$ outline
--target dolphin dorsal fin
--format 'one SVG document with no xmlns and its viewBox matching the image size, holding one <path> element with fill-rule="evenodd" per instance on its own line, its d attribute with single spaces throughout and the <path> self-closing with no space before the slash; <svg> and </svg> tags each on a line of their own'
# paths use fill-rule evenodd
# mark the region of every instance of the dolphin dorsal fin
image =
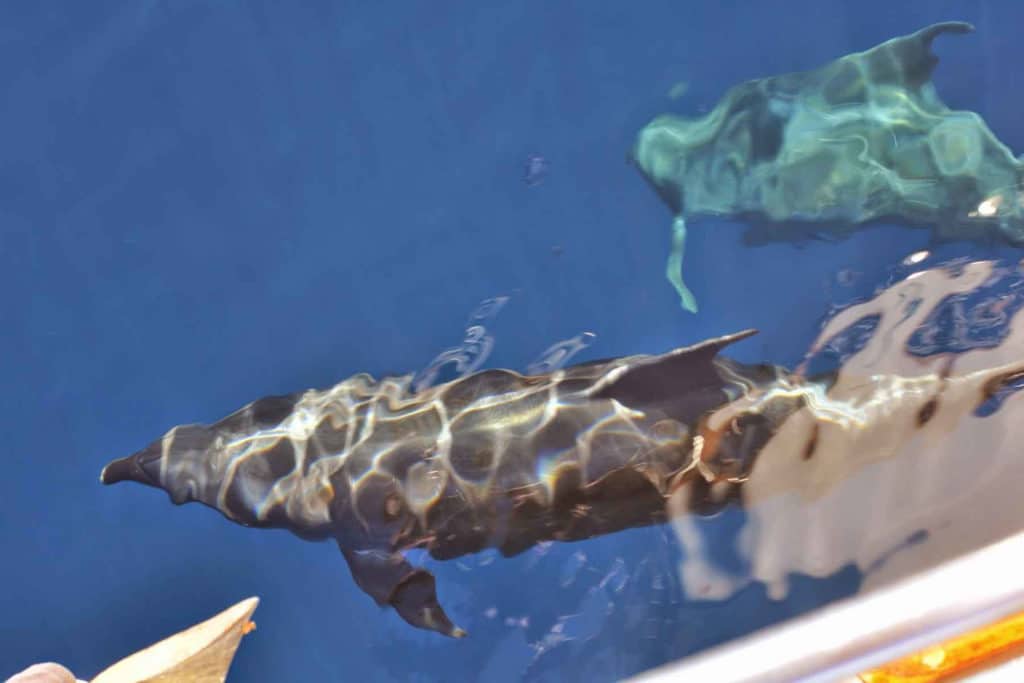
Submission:
<svg viewBox="0 0 1024 683">
<path fill-rule="evenodd" d="M 678 348 L 661 355 L 638 357 L 635 362 L 615 368 L 594 387 L 590 397 L 600 399 L 614 399 L 625 405 L 639 405 L 665 399 L 673 399 L 687 392 L 710 386 L 719 386 L 723 383 L 712 362 L 722 349 L 757 333 L 756 328 L 708 340 L 692 346 Z"/>
</svg>

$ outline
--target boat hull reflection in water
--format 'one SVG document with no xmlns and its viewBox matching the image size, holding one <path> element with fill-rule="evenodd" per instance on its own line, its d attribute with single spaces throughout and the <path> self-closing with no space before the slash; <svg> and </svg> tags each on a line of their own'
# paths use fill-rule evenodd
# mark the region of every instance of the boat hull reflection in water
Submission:
<svg viewBox="0 0 1024 683">
<path fill-rule="evenodd" d="M 724 599 L 753 581 L 766 583 L 770 597 L 783 598 L 791 575 L 825 577 L 853 564 L 864 574 L 864 588 L 882 585 L 1024 529 L 1024 507 L 1020 503 L 1019 482 L 1024 480 L 1024 463 L 1019 446 L 1024 436 L 1024 396 L 1016 392 L 1024 370 L 1024 316 L 1017 314 L 1024 302 L 1020 269 L 992 262 L 972 262 L 917 272 L 866 301 L 841 311 L 826 324 L 800 369 L 803 373 L 829 362 L 836 378 L 827 390 L 781 382 L 714 411 L 705 424 L 708 434 L 728 433 L 742 417 L 770 410 L 773 403 L 800 395 L 803 402 L 764 443 L 750 467 L 731 482 L 709 477 L 711 484 L 744 508 L 745 522 L 730 540 L 741 560 L 742 571 L 715 561 L 707 547 L 723 542 L 720 531 L 687 511 L 692 491 L 681 488 L 669 505 L 681 514 L 672 523 L 685 550 L 680 572 L 685 591 L 690 598 Z M 715 460 L 713 448 L 701 457 Z"/>
</svg>

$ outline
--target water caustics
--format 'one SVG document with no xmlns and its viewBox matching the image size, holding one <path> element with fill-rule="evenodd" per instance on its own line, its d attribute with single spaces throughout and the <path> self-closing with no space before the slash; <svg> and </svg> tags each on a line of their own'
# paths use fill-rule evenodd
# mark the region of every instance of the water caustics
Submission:
<svg viewBox="0 0 1024 683">
<path fill-rule="evenodd" d="M 421 391 L 437 383 L 439 377 L 446 366 L 452 366 L 457 377 L 464 377 L 478 370 L 486 361 L 494 347 L 494 337 L 484 324 L 491 322 L 510 300 L 506 295 L 483 300 L 470 315 L 463 341 L 459 346 L 450 348 L 440 353 L 422 370 L 412 379 L 410 389 L 415 392 Z"/>
<path fill-rule="evenodd" d="M 575 336 L 558 342 L 549 347 L 534 361 L 527 366 L 527 374 L 536 375 L 548 373 L 563 367 L 578 353 L 591 345 L 597 337 L 593 332 L 583 332 Z"/>
<path fill-rule="evenodd" d="M 932 41 L 941 34 L 965 34 L 974 28 L 965 22 L 946 22 L 886 42 L 864 52 L 847 55 L 814 70 L 753 80 L 731 88 L 712 112 L 696 120 L 666 114 L 650 122 L 639 134 L 631 156 L 642 173 L 675 214 L 667 275 L 689 311 L 698 309 L 695 297 L 682 281 L 681 270 L 689 218 L 704 215 L 734 216 L 755 222 L 746 238 L 753 243 L 825 235 L 842 239 L 862 224 L 889 218 L 931 228 L 938 239 L 982 239 L 1024 245 L 1024 166 L 973 111 L 952 111 L 941 101 L 930 78 L 938 60 L 931 50 Z"/>
</svg>

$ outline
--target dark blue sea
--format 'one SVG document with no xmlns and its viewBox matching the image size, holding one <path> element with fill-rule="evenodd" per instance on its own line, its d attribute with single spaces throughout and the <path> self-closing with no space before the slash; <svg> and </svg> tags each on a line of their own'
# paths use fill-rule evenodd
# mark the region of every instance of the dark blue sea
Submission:
<svg viewBox="0 0 1024 683">
<path fill-rule="evenodd" d="M 214 421 L 258 397 L 332 384 L 361 371 L 377 376 L 415 372 L 464 339 L 468 319 L 485 299 L 509 298 L 486 325 L 495 342 L 485 367 L 523 369 L 552 344 L 589 331 L 595 337 L 572 362 L 666 350 L 754 326 L 762 333 L 729 351 L 733 359 L 795 365 L 835 305 L 871 295 L 909 253 L 930 248 L 934 258 L 1020 258 L 1010 246 L 931 242 L 929 232 L 893 223 L 864 228 L 848 239 L 746 245 L 740 221 L 714 217 L 694 222 L 687 245 L 686 278 L 701 302 L 698 315 L 685 312 L 664 276 L 672 215 L 626 158 L 639 130 L 659 113 L 704 114 L 737 82 L 816 66 L 942 20 L 970 21 L 975 34 L 936 40 L 936 88 L 950 108 L 976 111 L 1015 154 L 1024 150 L 1023 3 L 1007 0 L 564 1 L 334 2 L 281 3 L 198 0 L 11 2 L 0 7 L 0 484 L 0 676 L 52 659 L 88 679 L 111 663 L 251 595 L 260 596 L 256 631 L 242 640 L 230 681 L 612 681 L 689 655 L 858 592 L 863 573 L 853 564 L 824 577 L 793 576 L 786 599 L 773 601 L 756 581 L 723 601 L 691 601 L 677 583 L 680 545 L 667 525 L 649 527 L 503 557 L 494 551 L 445 562 L 427 560 L 450 615 L 471 634 L 461 641 L 414 629 L 358 591 L 334 543 L 306 543 L 283 531 L 248 530 L 199 505 L 174 507 L 161 492 L 141 486 L 101 486 L 98 474 L 107 461 L 137 451 L 176 424 Z M 734 533 L 739 517 L 721 516 L 722 534 Z"/>
</svg>

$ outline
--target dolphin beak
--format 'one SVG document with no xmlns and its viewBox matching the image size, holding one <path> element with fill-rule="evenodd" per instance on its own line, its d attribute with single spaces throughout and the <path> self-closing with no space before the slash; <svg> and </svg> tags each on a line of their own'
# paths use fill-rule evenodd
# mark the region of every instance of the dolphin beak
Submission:
<svg viewBox="0 0 1024 683">
<path fill-rule="evenodd" d="M 159 442 L 130 456 L 112 461 L 103 468 L 99 480 L 104 484 L 111 484 L 126 481 L 132 481 L 155 487 L 159 487 L 156 481 L 147 471 L 144 466 L 158 461 L 161 456 Z"/>
</svg>

